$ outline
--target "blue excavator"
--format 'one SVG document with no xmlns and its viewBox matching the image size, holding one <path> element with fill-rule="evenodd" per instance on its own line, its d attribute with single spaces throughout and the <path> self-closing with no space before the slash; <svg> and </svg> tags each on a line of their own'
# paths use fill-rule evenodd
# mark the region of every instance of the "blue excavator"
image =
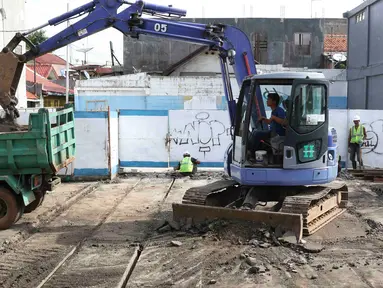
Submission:
<svg viewBox="0 0 383 288">
<path fill-rule="evenodd" d="M 186 11 L 168 6 L 162 6 L 141 1 L 131 2 L 124 0 L 94 0 L 50 20 L 46 23 L 24 33 L 17 33 L 0 54 L 1 71 L 0 92 L 0 104 L 8 117 L 14 119 L 20 116 L 17 107 L 18 101 L 15 95 L 24 64 L 33 59 L 108 28 L 115 28 L 127 36 L 137 39 L 143 34 L 204 45 L 218 52 L 231 127 L 232 142 L 224 156 L 224 169 L 229 178 L 200 187 L 194 187 L 186 191 L 181 203 L 173 203 L 173 216 L 177 221 L 184 218 L 201 219 L 221 217 L 257 221 L 294 231 L 298 241 L 305 235 L 311 234 L 345 211 L 348 198 L 347 186 L 342 182 L 336 181 L 338 168 L 336 130 L 329 127 L 329 85 L 321 73 L 278 73 L 257 75 L 251 43 L 246 34 L 236 27 L 217 23 L 205 24 L 183 22 L 179 19 L 186 15 Z M 263 99 L 264 92 L 287 96 L 279 101 L 288 112 L 284 125 L 286 133 L 284 137 L 278 137 L 272 133 L 270 139 L 262 142 L 260 148 L 255 153 L 249 153 L 249 143 L 254 132 L 270 129 L 265 122 L 258 120 L 267 115 Z M 26 36 L 47 26 L 54 26 L 78 17 L 84 17 L 37 46 L 30 42 Z M 233 68 L 240 91 L 240 95 L 233 95 L 229 72 L 229 65 Z M 17 54 L 13 51 L 22 41 L 28 43 L 31 48 L 23 54 Z M 155 18 L 144 18 L 145 13 Z M 283 94 L 275 89 L 284 90 Z"/>
</svg>

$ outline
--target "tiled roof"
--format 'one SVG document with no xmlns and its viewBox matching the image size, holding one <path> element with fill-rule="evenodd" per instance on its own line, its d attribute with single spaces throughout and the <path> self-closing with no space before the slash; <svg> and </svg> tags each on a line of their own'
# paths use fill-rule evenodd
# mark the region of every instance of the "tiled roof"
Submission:
<svg viewBox="0 0 383 288">
<path fill-rule="evenodd" d="M 325 35 L 324 40 L 324 52 L 347 52 L 347 35 Z"/>
<path fill-rule="evenodd" d="M 66 94 L 66 88 L 52 82 L 47 79 L 36 73 L 36 82 L 43 85 L 42 86 L 43 91 Z M 34 71 L 26 66 L 26 80 L 30 82 L 34 82 Z M 71 89 L 70 88 L 69 93 L 73 94 L 75 92 Z"/>
<path fill-rule="evenodd" d="M 36 58 L 36 63 L 43 64 L 53 64 L 66 65 L 66 61 L 60 57 L 56 55 L 51 53 L 48 53 Z"/>
<path fill-rule="evenodd" d="M 36 72 L 40 75 L 46 78 L 47 78 L 52 71 L 52 69 L 57 78 L 57 74 L 53 68 L 52 65 L 48 64 L 36 64 Z M 33 71 L 34 69 L 34 65 L 30 64 L 26 65 Z"/>
<path fill-rule="evenodd" d="M 35 94 L 28 91 L 26 91 L 26 95 L 28 100 L 39 100 L 39 99 Z"/>
</svg>

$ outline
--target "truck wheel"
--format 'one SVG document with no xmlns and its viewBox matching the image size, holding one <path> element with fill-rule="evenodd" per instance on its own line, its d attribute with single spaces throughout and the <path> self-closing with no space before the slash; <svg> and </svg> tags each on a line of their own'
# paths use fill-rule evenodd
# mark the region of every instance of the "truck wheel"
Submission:
<svg viewBox="0 0 383 288">
<path fill-rule="evenodd" d="M 21 209 L 15 194 L 6 188 L 4 187 L 0 187 L 0 230 L 4 230 L 9 228 L 14 224 L 17 219 L 18 216 L 22 216 L 18 213 Z"/>
<path fill-rule="evenodd" d="M 16 223 L 20 220 L 24 213 L 25 207 L 23 200 L 21 195 L 17 195 L 16 198 L 17 198 L 19 210 L 15 221 L 14 224 Z"/>
<path fill-rule="evenodd" d="M 30 213 L 38 208 L 42 203 L 44 199 L 45 194 L 46 193 L 39 190 L 40 191 L 35 191 L 35 193 L 34 193 L 36 198 L 35 201 L 34 201 L 24 208 L 24 213 Z"/>
</svg>

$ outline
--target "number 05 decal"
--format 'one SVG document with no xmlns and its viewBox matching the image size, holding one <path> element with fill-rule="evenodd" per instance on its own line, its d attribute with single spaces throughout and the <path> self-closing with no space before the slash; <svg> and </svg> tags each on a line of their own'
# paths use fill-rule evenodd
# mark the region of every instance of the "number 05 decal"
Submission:
<svg viewBox="0 0 383 288">
<path fill-rule="evenodd" d="M 167 24 L 165 24 L 155 23 L 154 26 L 154 30 L 157 32 L 167 32 Z"/>
</svg>

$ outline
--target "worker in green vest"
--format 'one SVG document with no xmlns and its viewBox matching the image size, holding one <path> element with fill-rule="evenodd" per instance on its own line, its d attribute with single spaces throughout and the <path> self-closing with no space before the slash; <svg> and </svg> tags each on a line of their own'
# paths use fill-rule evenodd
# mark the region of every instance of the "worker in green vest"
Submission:
<svg viewBox="0 0 383 288">
<path fill-rule="evenodd" d="M 187 151 L 185 151 L 183 155 L 183 159 L 178 163 L 177 167 L 174 168 L 174 170 L 179 170 L 182 175 L 187 176 L 193 174 L 195 174 L 197 171 L 197 165 L 201 162 L 189 155 L 191 154 Z"/>
<path fill-rule="evenodd" d="M 348 150 L 350 154 L 350 159 L 352 163 L 353 169 L 356 169 L 355 153 L 357 156 L 357 160 L 359 164 L 360 169 L 363 168 L 363 164 L 361 148 L 363 141 L 364 140 L 365 140 L 367 136 L 366 131 L 364 126 L 360 124 L 360 117 L 357 115 L 353 118 L 354 126 L 350 128 L 348 140 L 349 145 L 348 146 Z"/>
</svg>

